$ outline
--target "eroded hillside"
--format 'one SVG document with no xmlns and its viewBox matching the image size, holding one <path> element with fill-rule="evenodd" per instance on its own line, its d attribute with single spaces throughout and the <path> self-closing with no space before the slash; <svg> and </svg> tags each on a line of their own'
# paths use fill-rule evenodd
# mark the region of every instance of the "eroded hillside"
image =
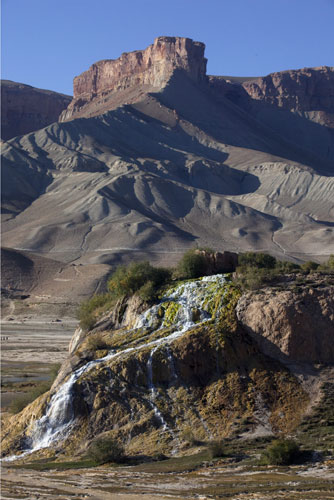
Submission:
<svg viewBox="0 0 334 500">
<path fill-rule="evenodd" d="M 333 250 L 333 131 L 330 120 L 333 104 L 331 91 L 333 84 L 333 68 L 323 68 L 275 74 L 262 79 L 243 80 L 207 76 L 203 44 L 189 39 L 174 37 L 160 37 L 146 50 L 122 55 L 118 60 L 100 61 L 74 80 L 74 99 L 62 116 L 63 121 L 7 142 L 2 148 L 3 194 L 3 244 L 18 251 L 31 252 L 74 267 L 76 273 L 94 281 L 101 276 L 101 265 L 111 266 L 138 257 L 170 265 L 175 264 L 183 251 L 195 244 L 235 251 L 262 250 L 298 261 L 310 259 L 325 261 Z M 293 96 L 298 94 L 298 107 L 288 96 L 290 89 Z M 51 288 L 46 281 L 41 286 Z"/>
</svg>

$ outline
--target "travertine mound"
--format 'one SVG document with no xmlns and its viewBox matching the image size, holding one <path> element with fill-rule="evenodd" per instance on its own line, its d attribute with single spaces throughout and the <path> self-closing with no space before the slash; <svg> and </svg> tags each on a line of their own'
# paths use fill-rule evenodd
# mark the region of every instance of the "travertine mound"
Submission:
<svg viewBox="0 0 334 500">
<path fill-rule="evenodd" d="M 37 130 L 57 121 L 61 112 L 68 106 L 72 98 L 69 96 L 48 90 L 44 90 L 20 83 L 5 80 L 1 80 L 1 138 L 7 141 L 13 137 L 29 133 Z"/>
<path fill-rule="evenodd" d="M 263 352 L 277 359 L 311 363 L 334 363 L 334 287 L 320 281 L 308 286 L 300 287 L 295 290 L 277 291 L 266 289 L 259 292 L 250 292 L 242 297 L 237 306 L 237 318 L 259 344 Z"/>
<path fill-rule="evenodd" d="M 7 422 L 3 431 L 2 454 L 11 454 L 33 446 L 38 455 L 72 456 L 86 454 L 89 443 L 98 436 L 112 436 L 122 442 L 129 454 L 177 453 L 188 446 L 186 440 L 190 430 L 196 439 L 205 441 L 239 434 L 246 430 L 244 423 L 247 417 L 247 430 L 254 435 L 271 435 L 278 432 L 290 432 L 298 425 L 308 404 L 308 396 L 301 384 L 283 365 L 266 357 L 236 321 L 234 308 L 240 294 L 218 275 L 205 282 L 203 280 L 183 282 L 165 293 L 170 297 L 147 311 L 147 323 L 132 324 L 134 317 L 122 317 L 122 313 L 118 310 L 122 323 L 121 328 L 113 328 L 110 323 L 100 332 L 92 331 L 85 334 L 78 332 L 73 341 L 69 358 L 63 365 L 58 377 L 49 393 L 41 397 Z M 178 314 L 189 313 L 195 304 L 199 307 L 197 319 L 188 317 L 188 324 L 179 324 Z M 136 304 L 132 301 L 123 303 L 122 311 L 126 315 L 126 305 L 135 313 Z M 203 321 L 202 306 L 216 321 Z M 137 303 L 137 320 L 141 318 L 142 304 Z M 97 334 L 100 342 L 98 348 L 94 342 Z"/>
</svg>

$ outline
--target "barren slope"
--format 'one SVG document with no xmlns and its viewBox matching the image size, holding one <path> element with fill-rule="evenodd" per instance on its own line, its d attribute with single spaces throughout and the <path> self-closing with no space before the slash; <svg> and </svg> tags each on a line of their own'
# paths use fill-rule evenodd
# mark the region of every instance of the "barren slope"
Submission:
<svg viewBox="0 0 334 500">
<path fill-rule="evenodd" d="M 318 147 L 304 147 L 306 139 L 295 141 L 292 134 L 295 112 L 251 97 L 240 84 L 216 77 L 205 78 L 204 45 L 184 39 L 160 37 L 147 50 L 124 55 L 117 61 L 101 61 L 75 80 L 75 97 L 62 118 L 70 121 L 53 124 L 36 132 L 12 139 L 3 146 L 3 245 L 22 251 L 33 252 L 67 264 L 113 264 L 133 258 L 147 258 L 165 264 L 174 264 L 184 250 L 197 244 L 234 251 L 261 250 L 283 257 L 324 260 L 334 249 L 334 213 L 333 200 L 334 186 L 332 153 L 321 155 Z M 295 132 L 308 138 L 316 126 L 324 145 L 330 142 L 333 130 L 309 119 L 307 114 L 298 118 L 303 127 Z M 276 127 L 279 112 L 284 113 L 285 126 Z M 264 114 L 273 119 L 270 127 Z M 325 72 L 331 82 L 332 70 Z M 149 58 L 154 55 L 154 68 Z M 265 85 L 257 78 L 257 86 Z"/>
</svg>

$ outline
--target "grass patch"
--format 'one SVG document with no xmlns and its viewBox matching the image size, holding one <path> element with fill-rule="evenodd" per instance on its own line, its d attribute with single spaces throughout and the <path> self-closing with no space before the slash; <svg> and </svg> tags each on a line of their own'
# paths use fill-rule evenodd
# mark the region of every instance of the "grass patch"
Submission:
<svg viewBox="0 0 334 500">
<path fill-rule="evenodd" d="M 211 459 L 209 451 L 206 449 L 194 455 L 180 457 L 170 458 L 161 461 L 142 464 L 133 467 L 133 471 L 152 473 L 167 473 L 192 471 L 201 466 L 203 462 L 210 461 Z"/>
<path fill-rule="evenodd" d="M 99 464 L 92 459 L 81 459 L 83 460 L 64 462 L 50 462 L 45 460 L 41 460 L 34 462 L 26 463 L 22 464 L 8 465 L 6 463 L 6 467 L 16 469 L 21 469 L 21 468 L 39 471 L 58 470 L 63 471 L 72 469 L 76 469 L 97 467 Z"/>
</svg>

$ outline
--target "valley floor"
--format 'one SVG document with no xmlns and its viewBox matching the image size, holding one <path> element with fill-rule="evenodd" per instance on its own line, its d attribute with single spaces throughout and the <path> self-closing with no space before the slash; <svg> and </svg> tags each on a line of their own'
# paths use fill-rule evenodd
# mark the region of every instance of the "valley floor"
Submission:
<svg viewBox="0 0 334 500">
<path fill-rule="evenodd" d="M 261 467 L 232 463 L 227 459 L 212 464 L 205 462 L 194 471 L 172 472 L 162 472 L 169 461 L 130 467 L 100 467 L 92 469 L 39 471 L 13 468 L 9 466 L 4 467 L 2 473 L 2 496 L 3 500 L 25 499 L 34 500 L 46 498 L 50 500 L 88 499 L 95 500 L 132 500 L 145 497 L 145 500 L 182 498 L 195 499 L 214 499 L 219 498 L 235 500 L 277 500 L 281 499 L 298 500 L 325 500 L 334 499 L 334 463 L 310 464 L 301 466 L 279 467 Z"/>
<path fill-rule="evenodd" d="M 35 317 L 27 317 L 21 316 L 9 321 L 1 321 L 1 328 L 1 409 L 5 412 L 8 405 L 21 394 L 31 389 L 37 383 L 48 379 L 51 366 L 64 362 L 68 354 L 68 345 L 77 324 L 77 320 L 70 318 L 60 320 L 54 317 L 44 317 L 39 320 Z"/>
</svg>

